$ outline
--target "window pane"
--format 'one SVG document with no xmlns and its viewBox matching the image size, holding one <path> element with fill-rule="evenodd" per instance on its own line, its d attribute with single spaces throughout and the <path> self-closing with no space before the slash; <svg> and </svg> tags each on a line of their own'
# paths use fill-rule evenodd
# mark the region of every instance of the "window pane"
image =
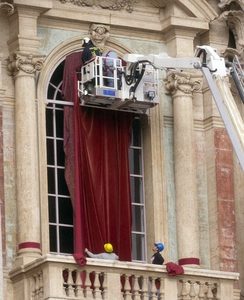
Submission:
<svg viewBox="0 0 244 300">
<path fill-rule="evenodd" d="M 63 74 L 63 70 L 65 62 L 65 60 L 63 60 L 58 66 L 55 70 L 55 71 L 52 76 L 50 81 L 53 85 L 58 86 L 61 80 L 62 80 Z"/>
<path fill-rule="evenodd" d="M 135 203 L 144 203 L 143 192 L 143 178 L 141 177 L 135 177 L 131 176 L 130 178 L 131 186 L 131 192 L 132 202 Z"/>
<path fill-rule="evenodd" d="M 48 167 L 48 193 L 51 194 L 55 194 L 55 172 L 54 168 L 52 168 Z"/>
<path fill-rule="evenodd" d="M 135 146 L 140 147 L 141 145 L 141 132 L 140 121 L 139 119 L 135 119 L 133 122 L 133 124 L 132 139 L 131 146 Z"/>
<path fill-rule="evenodd" d="M 59 228 L 60 232 L 60 252 L 63 253 L 72 253 L 74 252 L 73 241 L 73 227 L 64 227 L 60 226 Z"/>
<path fill-rule="evenodd" d="M 57 140 L 57 165 L 60 166 L 64 166 L 64 158 L 65 160 L 64 156 L 63 145 L 63 140 Z"/>
<path fill-rule="evenodd" d="M 144 235 L 134 234 L 132 234 L 132 260 L 142 261 L 146 261 L 144 249 L 145 249 L 145 240 Z"/>
<path fill-rule="evenodd" d="M 57 241 L 56 226 L 51 225 L 49 226 L 50 242 L 50 251 L 53 252 L 57 252 Z"/>
<path fill-rule="evenodd" d="M 144 206 L 133 205 L 132 208 L 132 231 L 144 232 L 144 221 L 143 223 L 144 217 Z"/>
<path fill-rule="evenodd" d="M 73 214 L 71 202 L 69 198 L 59 198 L 58 202 L 59 204 L 59 223 L 72 225 L 73 223 Z"/>
<path fill-rule="evenodd" d="M 58 194 L 60 195 L 64 195 L 69 196 L 69 193 L 66 183 L 64 176 L 64 169 L 60 169 L 56 170 L 58 171 Z"/>
<path fill-rule="evenodd" d="M 63 110 L 56 110 L 56 136 L 60 138 L 63 138 Z"/>
<path fill-rule="evenodd" d="M 56 208 L 55 197 L 48 196 L 50 197 L 48 197 L 49 201 L 49 222 L 52 223 L 56 223 Z"/>
<path fill-rule="evenodd" d="M 53 135 L 53 111 L 50 109 L 46 109 L 46 132 L 47 136 L 52 137 Z"/>
<path fill-rule="evenodd" d="M 62 86 L 60 86 L 56 96 L 56 100 L 60 100 L 58 101 L 64 100 L 61 93 Z"/>
<path fill-rule="evenodd" d="M 52 139 L 47 139 L 47 164 L 50 165 L 54 165 L 54 140 Z"/>
<path fill-rule="evenodd" d="M 51 85 L 49 85 L 48 90 L 48 96 L 47 94 L 48 99 L 52 99 L 50 100 L 54 99 L 54 94 L 56 89 L 54 89 L 56 88 Z"/>
<path fill-rule="evenodd" d="M 141 175 L 142 173 L 141 160 L 142 162 L 141 153 L 141 149 L 134 149 L 130 148 L 129 152 L 130 166 L 130 173 L 133 174 L 137 175 Z"/>
</svg>

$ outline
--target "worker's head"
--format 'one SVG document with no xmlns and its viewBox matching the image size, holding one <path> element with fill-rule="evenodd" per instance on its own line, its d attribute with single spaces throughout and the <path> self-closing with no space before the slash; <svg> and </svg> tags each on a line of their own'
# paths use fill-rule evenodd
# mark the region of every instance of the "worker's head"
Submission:
<svg viewBox="0 0 244 300">
<path fill-rule="evenodd" d="M 157 247 L 159 253 L 160 252 L 164 250 L 164 245 L 161 243 L 155 243 L 154 246 Z"/>
<path fill-rule="evenodd" d="M 113 248 L 112 244 L 108 243 L 106 243 L 105 245 L 104 243 L 104 248 L 106 252 L 110 253 L 113 252 Z"/>
<path fill-rule="evenodd" d="M 86 37 L 82 39 L 82 47 L 84 47 L 90 42 L 90 38 L 88 37 Z"/>
</svg>

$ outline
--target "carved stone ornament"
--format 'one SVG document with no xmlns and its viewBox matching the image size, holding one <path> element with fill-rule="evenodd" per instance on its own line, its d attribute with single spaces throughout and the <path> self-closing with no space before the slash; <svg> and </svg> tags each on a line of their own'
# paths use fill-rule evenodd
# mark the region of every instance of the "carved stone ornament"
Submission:
<svg viewBox="0 0 244 300">
<path fill-rule="evenodd" d="M 244 13 L 241 11 L 226 11 L 221 14 L 219 18 L 220 21 L 225 20 L 226 20 L 227 23 L 229 27 L 232 31 L 234 35 L 237 48 L 238 46 L 238 45 L 243 48 L 244 46 Z M 239 49 L 238 49 L 239 51 L 241 50 Z"/>
<path fill-rule="evenodd" d="M 126 9 L 129 13 L 133 12 L 133 8 L 134 4 L 138 2 L 140 0 L 60 0 L 61 3 L 73 3 L 74 5 L 81 6 L 86 6 L 96 8 L 94 7 L 99 7 L 105 9 L 115 10 L 119 10 Z"/>
<path fill-rule="evenodd" d="M 238 56 L 239 60 L 243 60 L 242 57 L 242 52 L 237 50 L 237 49 L 227 47 L 224 51 L 221 52 L 221 54 L 225 59 L 227 61 L 232 62 L 235 56 Z"/>
<path fill-rule="evenodd" d="M 43 60 L 44 56 L 38 55 L 29 54 L 25 54 L 20 52 L 16 53 L 13 53 L 15 54 L 9 56 L 7 60 L 7 67 L 8 75 L 13 75 L 13 76 L 17 75 L 19 71 L 22 71 L 27 74 L 33 74 L 37 71 L 41 70 L 43 66 Z"/>
<path fill-rule="evenodd" d="M 12 4 L 5 2 L 0 2 L 0 11 L 2 10 L 6 10 L 8 15 L 9 15 L 13 14 L 14 10 L 14 8 Z"/>
<path fill-rule="evenodd" d="M 106 42 L 109 37 L 109 34 L 110 26 L 108 26 L 101 24 L 97 24 L 93 23 L 93 25 L 92 23 L 89 29 L 90 37 L 90 38 L 93 44 L 98 47 L 102 48 L 104 47 Z"/>
<path fill-rule="evenodd" d="M 169 72 L 167 78 L 163 81 L 165 81 L 165 94 L 170 94 L 175 95 L 177 91 L 181 91 L 184 94 L 191 94 L 194 92 L 200 92 L 202 88 L 203 82 L 202 80 L 199 80 L 199 75 L 198 75 L 185 72 L 178 73 L 180 72 Z"/>
<path fill-rule="evenodd" d="M 235 5 L 235 3 L 239 5 L 242 9 L 243 11 L 244 9 L 244 4 L 243 0 L 234 0 L 236 1 L 230 0 L 220 0 L 220 3 L 218 5 L 219 8 L 224 9 L 232 3 L 232 4 L 234 3 Z"/>
</svg>

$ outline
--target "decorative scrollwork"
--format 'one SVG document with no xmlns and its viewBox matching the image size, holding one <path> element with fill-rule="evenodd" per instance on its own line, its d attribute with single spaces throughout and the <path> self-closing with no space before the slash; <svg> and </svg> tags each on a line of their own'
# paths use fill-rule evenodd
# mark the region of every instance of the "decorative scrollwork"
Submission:
<svg viewBox="0 0 244 300">
<path fill-rule="evenodd" d="M 218 0 L 221 2 L 218 5 L 218 7 L 222 9 L 223 10 L 227 8 L 230 4 L 239 5 L 243 11 L 244 9 L 244 5 L 243 0 L 234 0 L 236 1 L 230 0 Z"/>
<path fill-rule="evenodd" d="M 232 31 L 234 35 L 235 41 L 237 45 L 235 46 L 239 47 L 238 46 L 242 47 L 241 50 L 243 50 L 244 44 L 244 36 L 243 32 L 244 26 L 244 13 L 241 11 L 226 11 L 220 15 L 219 20 L 221 21 L 225 20 L 227 22 L 228 26 Z"/>
<path fill-rule="evenodd" d="M 194 92 L 200 92 L 202 88 L 203 81 L 193 77 L 197 77 L 192 74 L 188 73 L 175 73 L 173 72 L 168 74 L 167 78 L 165 80 L 165 93 L 174 95 L 177 91 L 178 90 L 185 94 L 190 94 Z"/>
<path fill-rule="evenodd" d="M 14 53 L 14 54 L 9 56 L 7 60 L 8 61 L 7 66 L 8 74 L 13 76 L 17 75 L 20 70 L 27 74 L 33 74 L 37 71 L 41 70 L 43 66 L 43 56 L 37 55 L 39 56 L 36 56 L 32 54 Z"/>
<path fill-rule="evenodd" d="M 128 11 L 129 13 L 133 12 L 134 4 L 138 2 L 140 0 L 60 0 L 60 2 L 64 4 L 69 2 L 75 4 L 73 5 L 82 6 L 99 7 L 105 9 L 116 10 L 120 10 L 124 9 Z"/>
<path fill-rule="evenodd" d="M 0 11 L 4 9 L 7 10 L 7 14 L 9 15 L 13 14 L 14 10 L 14 8 L 12 4 L 5 2 L 1 2 L 0 5 Z"/>
</svg>

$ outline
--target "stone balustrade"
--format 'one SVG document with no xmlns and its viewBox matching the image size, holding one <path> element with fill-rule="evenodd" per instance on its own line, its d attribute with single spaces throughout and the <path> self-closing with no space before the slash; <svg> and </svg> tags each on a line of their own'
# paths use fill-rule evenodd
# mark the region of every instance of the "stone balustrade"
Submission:
<svg viewBox="0 0 244 300">
<path fill-rule="evenodd" d="M 169 276 L 165 266 L 135 263 L 94 259 L 87 259 L 87 264 L 83 267 L 78 266 L 73 257 L 69 256 L 53 255 L 49 254 L 32 262 L 13 269 L 10 273 L 10 278 L 14 286 L 15 293 L 13 297 L 14 300 L 56 300 L 60 299 L 79 300 L 143 300 L 147 299 L 154 300 L 220 300 L 238 300 L 239 291 L 233 289 L 234 283 L 238 278 L 239 274 L 235 273 L 209 270 L 202 269 L 184 268 L 184 274 L 173 276 Z"/>
</svg>

